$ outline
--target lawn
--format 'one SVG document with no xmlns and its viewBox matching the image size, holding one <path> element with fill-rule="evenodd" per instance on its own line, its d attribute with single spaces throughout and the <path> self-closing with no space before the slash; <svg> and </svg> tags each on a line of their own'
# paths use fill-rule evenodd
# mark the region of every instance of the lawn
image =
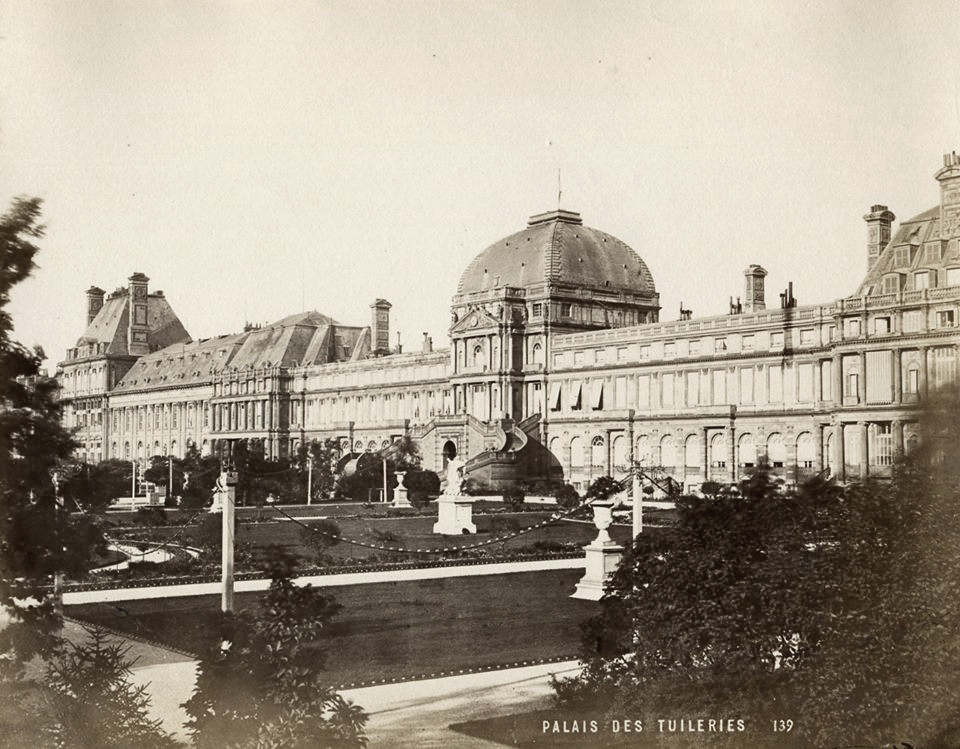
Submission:
<svg viewBox="0 0 960 749">
<path fill-rule="evenodd" d="M 536 525 L 551 517 L 549 512 L 532 511 L 473 516 L 478 530 L 476 535 L 442 536 L 433 533 L 432 528 L 437 519 L 428 516 L 382 517 L 335 517 L 343 537 L 376 547 L 404 548 L 409 552 L 399 553 L 342 542 L 326 550 L 326 554 L 335 559 L 348 558 L 362 560 L 375 556 L 380 561 L 400 561 L 406 558 L 421 560 L 434 558 L 429 555 L 410 553 L 416 550 L 454 549 L 497 538 L 497 527 L 506 524 L 521 529 Z M 313 562 L 315 556 L 301 541 L 301 525 L 291 519 L 271 522 L 240 522 L 235 537 L 238 548 L 252 550 L 254 566 L 269 546 L 279 546 L 296 555 Z M 581 547 L 595 538 L 598 532 L 592 522 L 578 522 L 563 520 L 513 538 L 499 540 L 482 548 L 490 555 L 514 552 L 537 545 L 574 544 Z M 166 539 L 176 536 L 179 543 L 195 543 L 196 526 L 190 526 L 183 530 L 170 527 L 127 531 L 123 537 L 139 539 Z M 618 543 L 627 544 L 630 538 L 630 528 L 626 526 L 612 526 L 609 533 Z M 318 509 L 317 517 L 325 514 Z M 310 523 L 309 518 L 300 522 Z"/>
<path fill-rule="evenodd" d="M 569 598 L 582 572 L 578 569 L 357 585 L 327 589 L 344 607 L 317 646 L 326 649 L 328 678 L 336 685 L 384 679 L 408 678 L 467 668 L 485 668 L 544 658 L 575 657 L 579 648 L 579 624 L 598 610 L 600 604 Z M 218 643 L 219 595 L 67 606 L 66 615 L 195 653 Z M 256 609 L 261 594 L 237 594 L 236 609 Z"/>
</svg>

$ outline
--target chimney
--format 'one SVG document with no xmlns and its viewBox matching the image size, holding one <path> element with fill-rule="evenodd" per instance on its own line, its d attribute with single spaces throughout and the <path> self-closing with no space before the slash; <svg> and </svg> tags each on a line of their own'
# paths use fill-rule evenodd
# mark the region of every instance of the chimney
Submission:
<svg viewBox="0 0 960 749">
<path fill-rule="evenodd" d="M 87 325 L 89 326 L 96 317 L 103 305 L 105 293 L 105 291 L 95 286 L 91 286 L 86 292 L 87 304 Z"/>
<path fill-rule="evenodd" d="M 427 332 L 423 332 L 422 353 L 431 353 L 433 350 L 432 343 L 432 339 Z"/>
<path fill-rule="evenodd" d="M 148 324 L 148 286 L 149 278 L 139 272 L 133 274 L 128 280 L 128 351 L 131 355 L 140 356 L 149 353 Z"/>
<path fill-rule="evenodd" d="M 868 227 L 868 272 L 874 267 L 881 253 L 890 241 L 891 237 L 891 226 L 896 217 L 893 213 L 889 211 L 886 205 L 872 205 L 870 212 L 863 217 Z"/>
<path fill-rule="evenodd" d="M 940 238 L 945 241 L 960 236 L 960 156 L 955 152 L 943 156 L 944 167 L 936 173 L 935 178 L 941 183 L 940 228 Z"/>
<path fill-rule="evenodd" d="M 745 289 L 743 305 L 743 311 L 747 313 L 766 310 L 764 280 L 768 273 L 764 268 L 756 264 L 752 264 L 744 271 L 745 279 Z"/>
<path fill-rule="evenodd" d="M 376 299 L 370 306 L 372 311 L 371 342 L 374 353 L 384 354 L 389 353 L 390 347 L 389 312 L 392 306 L 389 302 L 383 299 Z"/>
</svg>

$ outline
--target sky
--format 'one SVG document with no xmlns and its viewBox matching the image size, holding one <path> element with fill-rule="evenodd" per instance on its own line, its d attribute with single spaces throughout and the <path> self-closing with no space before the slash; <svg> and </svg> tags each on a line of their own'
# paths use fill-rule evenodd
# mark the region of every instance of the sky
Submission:
<svg viewBox="0 0 960 749">
<path fill-rule="evenodd" d="M 800 304 L 825 303 L 853 293 L 866 270 L 866 211 L 880 202 L 903 220 L 938 204 L 937 172 L 944 153 L 960 149 L 960 8 L 954 0 L 823 2 L 585 2 L 324 1 L 0 0 L 0 211 L 18 194 L 43 198 L 46 229 L 35 275 L 13 291 L 11 306 L 18 341 L 44 346 L 51 369 L 86 327 L 84 291 L 93 284 L 111 292 L 136 271 L 150 276 L 150 290 L 162 290 L 194 339 L 228 333 L 312 308 L 347 324 L 369 325 L 374 298 L 393 303 L 391 325 L 406 350 L 418 349 L 423 331 L 446 346 L 450 302 L 463 269 L 483 248 L 524 227 L 529 216 L 558 207 L 580 212 L 586 224 L 621 238 L 648 263 L 661 296 L 661 320 L 676 319 L 681 303 L 698 317 L 726 313 L 729 297 L 743 294 L 743 269 L 755 262 L 767 268 L 767 304 L 791 281 Z"/>
</svg>

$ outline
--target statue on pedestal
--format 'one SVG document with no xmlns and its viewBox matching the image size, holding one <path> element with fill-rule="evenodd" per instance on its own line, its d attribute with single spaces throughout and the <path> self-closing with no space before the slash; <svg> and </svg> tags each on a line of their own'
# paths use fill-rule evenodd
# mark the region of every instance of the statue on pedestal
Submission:
<svg viewBox="0 0 960 749">
<path fill-rule="evenodd" d="M 455 458 L 449 461 L 447 467 L 447 484 L 444 493 L 448 496 L 462 496 L 464 480 L 463 472 L 465 464 L 464 461 Z"/>
</svg>

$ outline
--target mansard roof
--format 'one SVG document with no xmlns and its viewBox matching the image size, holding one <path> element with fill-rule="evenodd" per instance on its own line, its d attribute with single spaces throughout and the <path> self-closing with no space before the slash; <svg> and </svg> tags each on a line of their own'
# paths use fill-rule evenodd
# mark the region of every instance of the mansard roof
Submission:
<svg viewBox="0 0 960 749">
<path fill-rule="evenodd" d="M 938 271 L 960 265 L 960 248 L 955 240 L 948 242 L 941 239 L 940 222 L 941 206 L 935 206 L 901 223 L 889 244 L 884 248 L 856 291 L 855 296 L 869 296 L 883 293 L 883 277 L 892 273 L 907 275 L 923 270 Z M 908 285 L 905 290 L 912 288 Z"/>
<path fill-rule="evenodd" d="M 76 343 L 77 348 L 100 344 L 107 345 L 100 353 L 119 355 L 129 355 L 127 332 L 129 320 L 129 291 L 124 288 L 111 294 Z M 191 337 L 162 293 L 154 293 L 147 296 L 147 311 L 148 341 L 151 349 L 163 348 L 175 343 L 189 341 Z"/>
</svg>

